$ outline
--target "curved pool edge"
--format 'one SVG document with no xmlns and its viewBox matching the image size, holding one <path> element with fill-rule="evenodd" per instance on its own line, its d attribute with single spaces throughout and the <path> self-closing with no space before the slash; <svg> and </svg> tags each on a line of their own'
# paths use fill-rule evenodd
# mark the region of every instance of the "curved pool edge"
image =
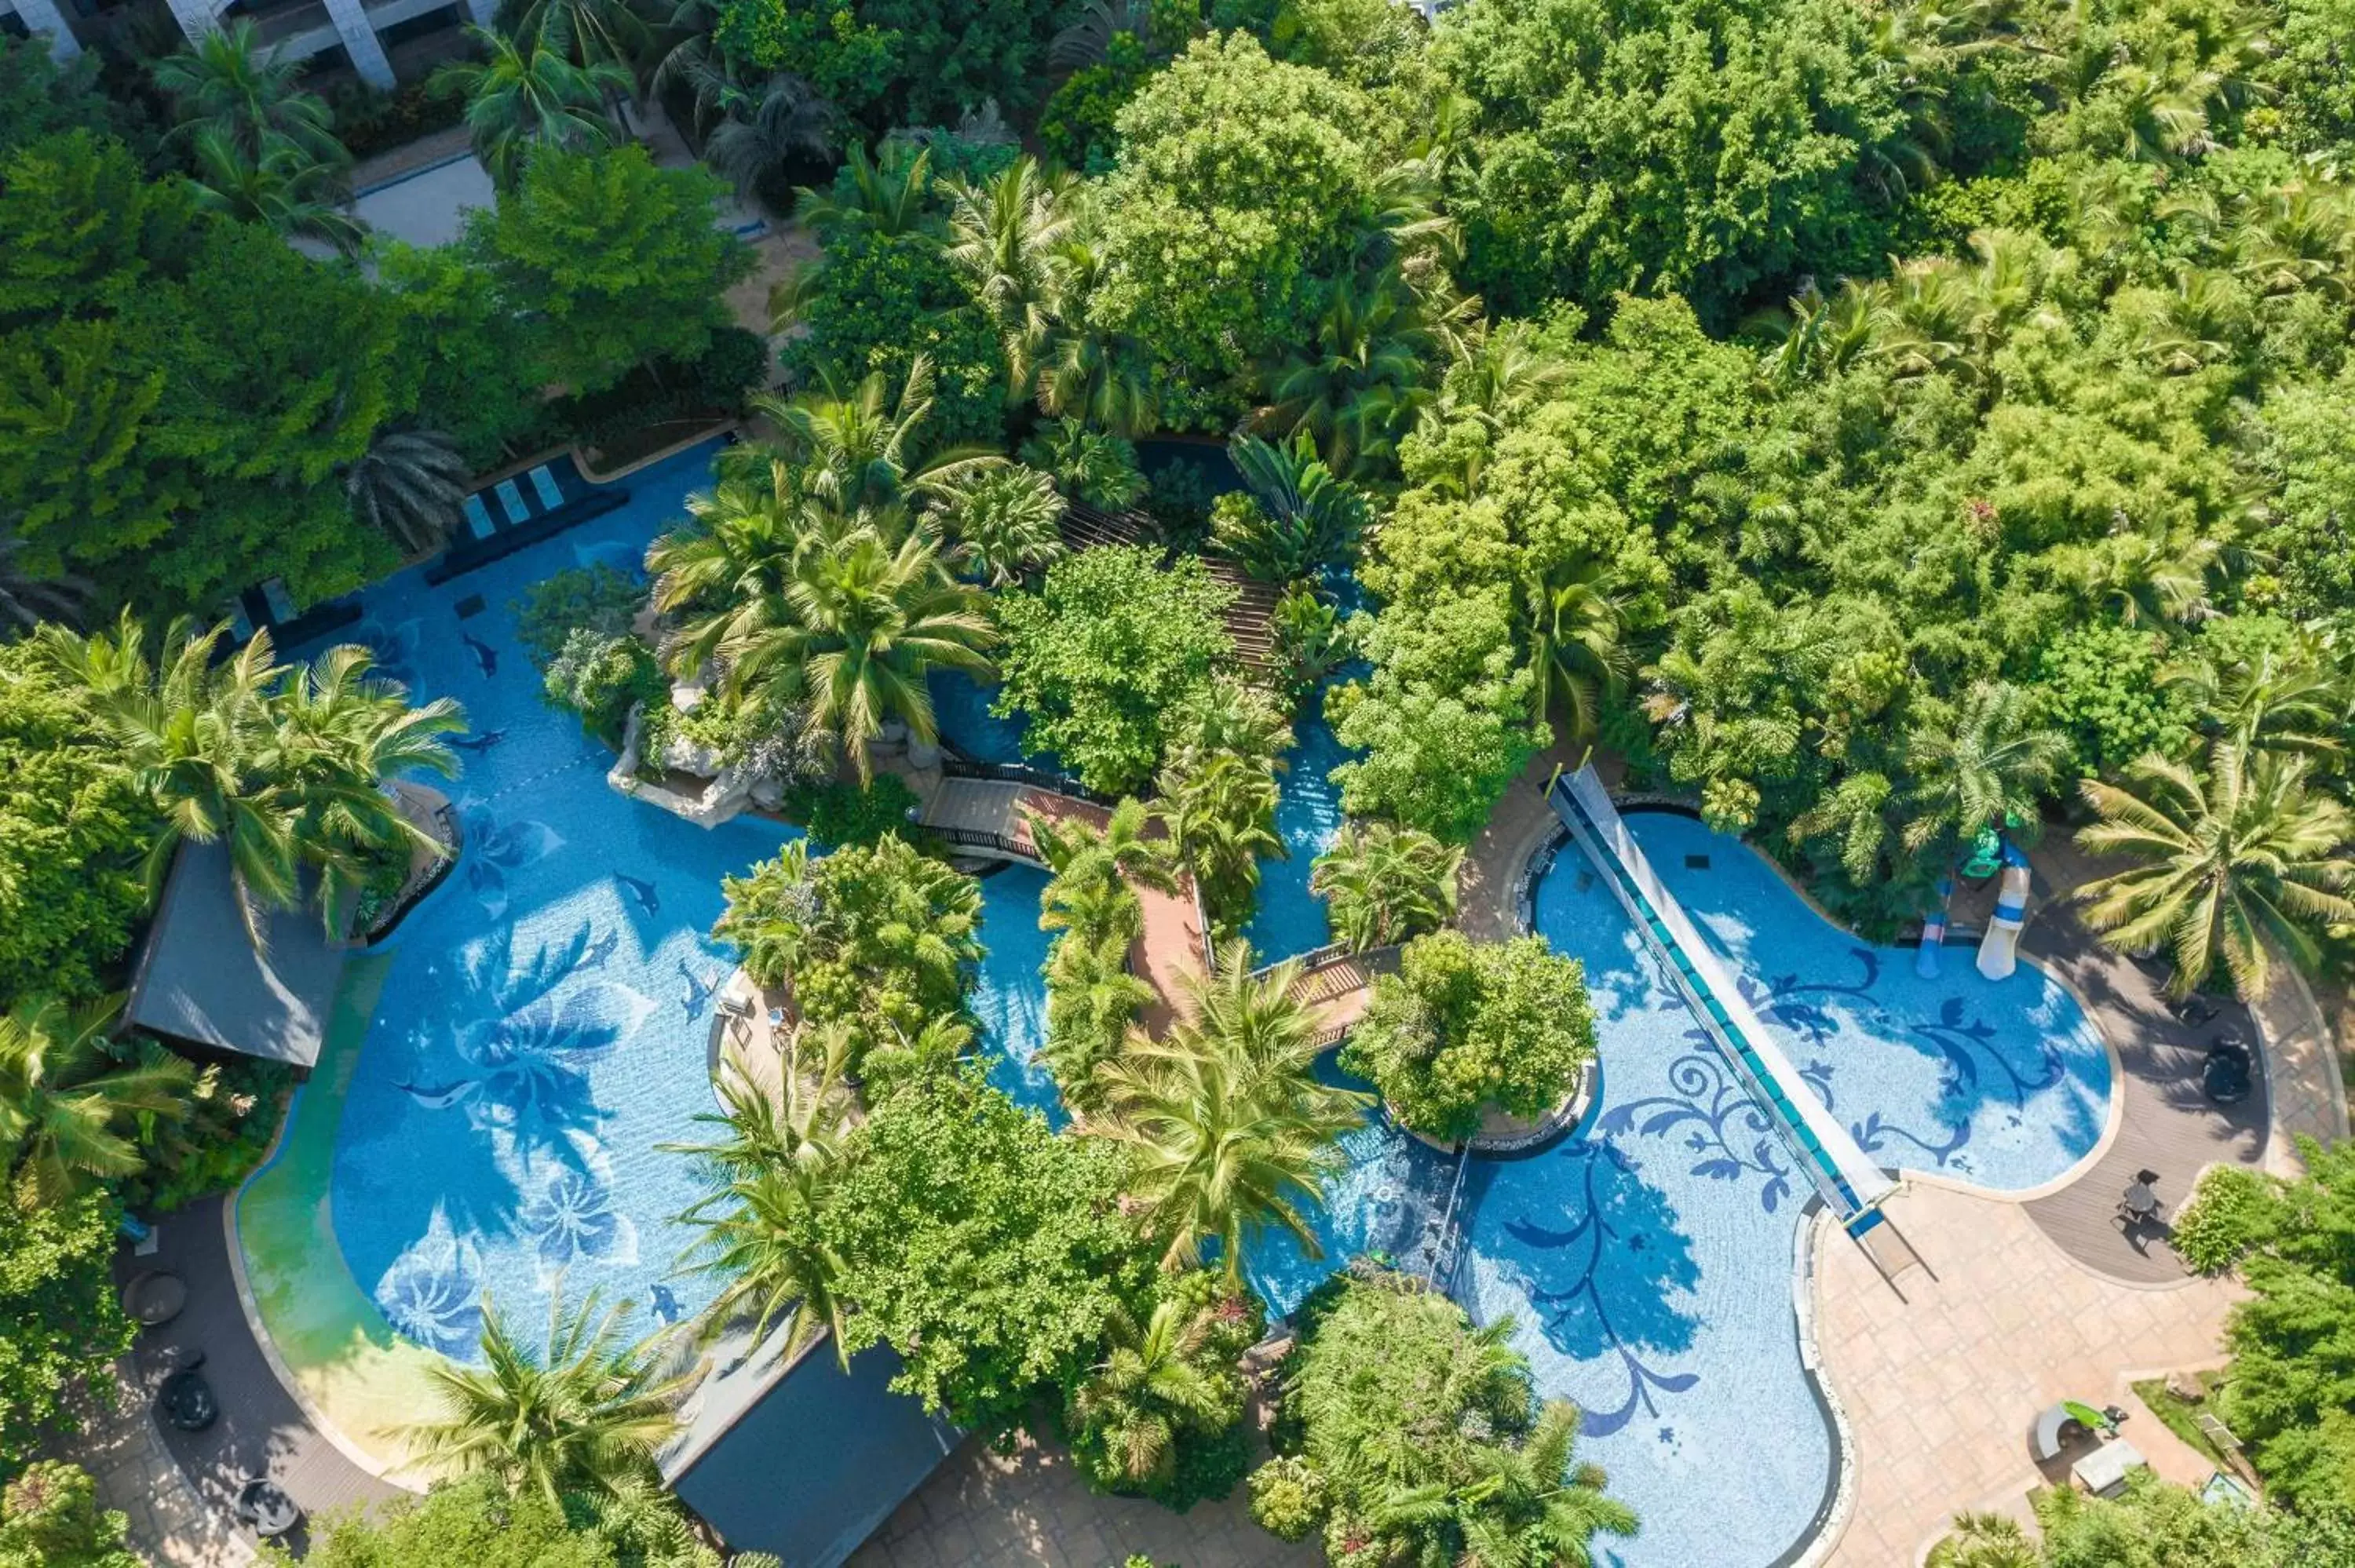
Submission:
<svg viewBox="0 0 2355 1568">
<path fill-rule="evenodd" d="M 1820 1199 L 1811 1202 L 1795 1235 L 1792 1287 L 1799 1354 L 1804 1378 L 1831 1434 L 1835 1460 L 1813 1522 L 1771 1568 L 1818 1568 L 1838 1548 L 1855 1512 L 1858 1487 L 1857 1443 L 1843 1402 L 1823 1365 L 1815 1327 L 1820 1312 L 1821 1273 L 1816 1262 L 1833 1234 L 1843 1234 Z"/>
<path fill-rule="evenodd" d="M 1903 1164 L 1885 1166 L 1881 1169 L 1900 1181 L 1913 1180 L 1990 1200 L 2022 1204 L 2056 1194 L 2079 1181 L 2114 1145 L 2124 1123 L 2125 1097 L 2120 1088 L 2126 1075 L 2117 1044 L 2099 1023 L 2096 1010 L 2066 975 L 2022 946 L 2016 958 L 2069 997 L 2093 1037 L 2102 1047 L 2109 1076 L 2104 1094 L 2104 1127 L 2089 1150 L 2055 1176 L 2028 1188 L 2002 1188 L 1965 1181 L 1941 1172 Z M 1829 911 L 1774 857 L 1741 834 L 1734 839 L 1756 859 L 1826 927 L 1859 943 L 1895 953 L 1908 949 L 1871 941 Z M 1682 803 L 1636 792 L 1624 797 L 1628 813 L 1654 812 L 1704 821 L 1700 810 Z M 1940 948 L 1968 950 L 1972 942 L 1952 929 Z M 1615 806 L 1624 799 L 1615 791 L 1612 797 Z"/>
<path fill-rule="evenodd" d="M 311 1077 L 296 1089 L 270 1152 L 221 1207 L 234 1287 L 251 1333 L 274 1375 L 310 1424 L 352 1464 L 393 1486 L 421 1493 L 431 1479 L 396 1441 L 363 1442 L 355 1430 L 385 1434 L 393 1413 L 413 1419 L 427 1388 L 425 1374 L 440 1358 L 396 1334 L 357 1284 L 335 1238 L 326 1174 L 350 1077 L 387 967 L 374 952 L 357 958 L 335 1000 L 325 1043 Z M 320 1166 L 315 1181 L 304 1180 L 314 1162 Z M 384 1408 L 384 1414 L 369 1419 L 370 1406 Z"/>
</svg>

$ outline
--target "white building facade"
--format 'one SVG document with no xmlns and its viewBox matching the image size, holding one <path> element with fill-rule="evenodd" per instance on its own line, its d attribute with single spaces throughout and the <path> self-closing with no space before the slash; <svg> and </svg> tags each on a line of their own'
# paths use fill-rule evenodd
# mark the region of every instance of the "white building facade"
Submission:
<svg viewBox="0 0 2355 1568">
<path fill-rule="evenodd" d="M 306 58 L 340 48 L 357 75 L 374 86 L 389 89 L 396 79 L 382 36 L 404 23 L 449 8 L 453 0 L 304 0 L 299 4 L 253 16 L 265 38 L 289 58 Z M 66 8 L 72 0 L 0 0 L 0 24 L 12 18 L 26 35 L 46 38 L 57 57 L 69 59 L 82 48 Z M 166 0 L 183 33 L 193 42 L 233 17 L 232 0 Z M 460 0 L 466 17 L 479 26 L 489 26 L 497 0 Z"/>
</svg>

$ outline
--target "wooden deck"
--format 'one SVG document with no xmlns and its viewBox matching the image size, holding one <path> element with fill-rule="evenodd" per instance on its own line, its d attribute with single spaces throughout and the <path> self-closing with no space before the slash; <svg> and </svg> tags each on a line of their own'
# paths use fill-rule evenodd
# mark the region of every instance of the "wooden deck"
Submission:
<svg viewBox="0 0 2355 1568">
<path fill-rule="evenodd" d="M 2166 1223 L 2126 1226 L 2117 1214 L 2118 1201 L 2140 1171 L 2154 1171 L 2164 1214 L 2171 1214 L 2188 1200 L 2200 1170 L 2215 1161 L 2260 1168 L 2267 1151 L 2266 1095 L 2261 1084 L 2234 1106 L 2218 1106 L 2206 1099 L 2200 1076 L 2205 1052 L 2222 1032 L 2236 1031 L 2264 1065 L 2249 1012 L 2237 1003 L 2217 1001 L 2217 1018 L 2194 1029 L 2167 1010 L 2162 982 L 2135 962 L 2108 949 L 2085 927 L 2056 889 L 2074 887 L 2102 870 L 2056 835 L 2034 852 L 2034 901 L 2021 949 L 2068 983 L 2120 1059 L 2122 1118 L 2115 1139 L 2094 1166 L 2060 1192 L 2030 1201 L 2027 1211 L 2046 1234 L 2085 1267 L 2115 1280 L 2147 1286 L 2179 1285 L 2187 1273 L 2169 1245 Z"/>
<path fill-rule="evenodd" d="M 158 1250 L 144 1258 L 123 1249 L 115 1262 L 118 1283 L 154 1268 L 177 1274 L 188 1288 L 186 1309 L 168 1323 L 144 1332 L 133 1354 L 140 1398 L 150 1399 L 167 1371 L 201 1351 L 203 1374 L 219 1404 L 219 1420 L 205 1432 L 185 1433 L 158 1423 L 165 1446 L 207 1506 L 229 1518 L 245 1478 L 266 1473 L 314 1520 L 325 1511 L 363 1508 L 409 1495 L 357 1466 L 312 1425 L 269 1363 L 237 1294 L 223 1220 L 224 1197 L 203 1198 L 157 1225 Z M 308 1548 L 300 1528 L 288 1544 Z"/>
<path fill-rule="evenodd" d="M 1233 597 L 1224 619 L 1239 658 L 1255 672 L 1263 674 L 1275 668 L 1276 650 L 1272 623 L 1277 594 L 1272 586 L 1249 577 L 1226 560 L 1206 556 L 1202 562 L 1213 579 L 1232 591 Z M 1073 551 L 1110 545 L 1162 547 L 1154 520 L 1137 512 L 1108 512 L 1077 501 L 1069 503 L 1060 528 L 1066 546 Z"/>
</svg>

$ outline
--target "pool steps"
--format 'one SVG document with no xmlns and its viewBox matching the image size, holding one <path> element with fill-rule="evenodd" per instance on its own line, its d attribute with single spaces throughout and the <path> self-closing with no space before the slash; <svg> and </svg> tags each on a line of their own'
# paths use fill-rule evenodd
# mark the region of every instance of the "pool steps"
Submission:
<svg viewBox="0 0 2355 1568">
<path fill-rule="evenodd" d="M 1689 917 L 1658 878 L 1589 764 L 1572 775 L 1558 776 L 1547 793 L 1554 810 L 1610 885 L 1702 1026 L 1785 1142 L 1796 1162 L 1850 1234 L 1859 1240 L 1884 1223 L 1877 1206 L 1896 1185 L 1821 1105 L 1743 998 L 1737 984 L 1699 935 Z"/>
</svg>

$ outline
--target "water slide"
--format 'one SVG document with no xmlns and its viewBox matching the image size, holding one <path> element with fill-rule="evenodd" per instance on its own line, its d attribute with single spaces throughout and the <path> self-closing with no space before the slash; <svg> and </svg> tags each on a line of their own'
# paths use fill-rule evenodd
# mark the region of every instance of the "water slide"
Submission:
<svg viewBox="0 0 2355 1568">
<path fill-rule="evenodd" d="M 1940 971 L 1941 953 L 1947 929 L 1949 906 L 1953 889 L 1952 877 L 1942 877 L 1937 885 L 1937 906 L 1924 920 L 1917 950 L 1916 974 L 1924 979 L 1935 979 Z"/>
<path fill-rule="evenodd" d="M 1977 965 L 1979 973 L 1991 981 L 2009 978 L 2016 969 L 2018 937 L 2024 921 L 2031 878 L 2026 854 L 2007 841 L 2003 852 L 2004 863 L 1996 907 L 1978 950 Z"/>
<path fill-rule="evenodd" d="M 1873 1206 L 1893 1188 L 1894 1182 L 1864 1153 L 1844 1125 L 1828 1113 L 1745 1001 L 1738 985 L 1653 870 L 1590 765 L 1557 779 L 1550 793 L 1553 808 L 1608 884 L 1730 1067 L 1771 1120 L 1798 1168 L 1843 1222 L 1859 1237 L 1881 1219 Z"/>
</svg>

